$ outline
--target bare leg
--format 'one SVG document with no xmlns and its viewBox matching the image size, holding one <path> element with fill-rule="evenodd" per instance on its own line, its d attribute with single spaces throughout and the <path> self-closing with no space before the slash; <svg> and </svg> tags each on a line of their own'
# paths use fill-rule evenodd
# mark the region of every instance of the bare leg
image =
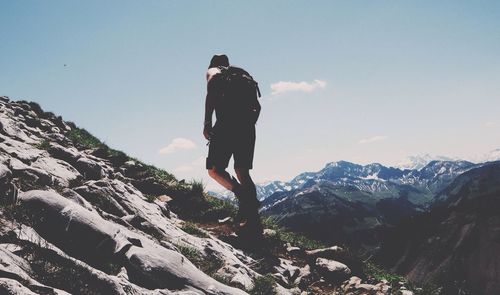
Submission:
<svg viewBox="0 0 500 295">
<path fill-rule="evenodd" d="M 239 184 L 236 182 L 232 179 L 230 174 L 224 169 L 218 169 L 214 167 L 212 169 L 208 169 L 208 173 L 210 177 L 211 177 L 225 188 L 229 190 L 234 192 L 235 188 Z"/>
</svg>

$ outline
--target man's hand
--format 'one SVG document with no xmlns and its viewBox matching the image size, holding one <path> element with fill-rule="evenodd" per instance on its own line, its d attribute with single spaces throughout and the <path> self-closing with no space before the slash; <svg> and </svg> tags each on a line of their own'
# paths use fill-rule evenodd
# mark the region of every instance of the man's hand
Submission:
<svg viewBox="0 0 500 295">
<path fill-rule="evenodd" d="M 211 124 L 208 124 L 204 126 L 203 133 L 204 137 L 208 140 L 210 140 L 210 138 L 212 134 L 212 128 Z"/>
</svg>

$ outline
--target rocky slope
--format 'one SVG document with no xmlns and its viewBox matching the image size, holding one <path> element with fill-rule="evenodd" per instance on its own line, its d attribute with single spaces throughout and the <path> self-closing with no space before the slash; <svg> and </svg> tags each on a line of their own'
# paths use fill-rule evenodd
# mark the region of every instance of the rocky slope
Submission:
<svg viewBox="0 0 500 295">
<path fill-rule="evenodd" d="M 9 101 L 7 97 L 0 97 L 0 294 L 248 294 L 326 294 L 339 291 L 351 294 L 385 294 L 401 286 L 368 273 L 360 261 L 340 247 L 314 249 L 320 245 L 274 226 L 266 230 L 266 239 L 260 242 L 258 249 L 252 246 L 253 240 L 245 243 L 231 235 L 230 227 L 218 223 L 217 219 L 234 211 L 230 204 L 208 197 L 199 183 L 187 183 L 162 170 L 130 158 L 120 151 L 113 150 L 74 124 L 43 110 L 35 103 Z"/>
<path fill-rule="evenodd" d="M 411 219 L 396 227 L 386 238 L 381 251 L 378 255 L 378 260 L 398 272 L 407 275 L 412 281 L 438 284 L 442 286 L 444 294 L 500 294 L 500 273 L 498 267 L 500 260 L 500 162 L 491 162 L 482 167 L 471 170 L 457 177 L 455 181 L 437 196 L 437 203 L 429 213 Z"/>
</svg>

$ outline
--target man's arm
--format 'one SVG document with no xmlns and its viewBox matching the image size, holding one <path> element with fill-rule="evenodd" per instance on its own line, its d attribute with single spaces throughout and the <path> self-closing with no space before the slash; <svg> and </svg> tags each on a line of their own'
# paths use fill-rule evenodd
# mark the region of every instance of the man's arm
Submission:
<svg viewBox="0 0 500 295">
<path fill-rule="evenodd" d="M 207 84 L 207 93 L 205 103 L 205 108 L 204 127 L 203 131 L 204 137 L 208 140 L 210 137 L 210 133 L 212 129 L 212 117 L 215 107 L 216 91 L 214 83 L 215 84 L 216 83 L 214 79 L 210 79 L 214 76 L 207 76 L 208 81 Z"/>
<path fill-rule="evenodd" d="M 215 108 L 215 100 L 213 95 L 208 91 L 207 92 L 205 104 L 205 113 L 204 126 L 203 133 L 205 138 L 209 140 L 210 134 L 210 132 L 212 128 L 212 118 L 213 112 Z"/>
<path fill-rule="evenodd" d="M 256 98 L 252 106 L 252 120 L 255 125 L 259 117 L 261 109 L 261 106 L 258 100 L 258 98 Z"/>
</svg>

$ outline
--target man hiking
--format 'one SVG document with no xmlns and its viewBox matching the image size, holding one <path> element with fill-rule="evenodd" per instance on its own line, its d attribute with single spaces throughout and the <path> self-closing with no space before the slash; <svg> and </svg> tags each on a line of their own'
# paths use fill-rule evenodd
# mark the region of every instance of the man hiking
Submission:
<svg viewBox="0 0 500 295">
<path fill-rule="evenodd" d="M 234 193 L 239 203 L 238 213 L 236 218 L 237 232 L 239 236 L 260 236 L 262 232 L 262 227 L 258 213 L 260 203 L 257 199 L 255 185 L 248 170 L 252 169 L 255 141 L 255 124 L 259 116 L 261 107 L 258 101 L 260 94 L 257 83 L 253 79 L 245 70 L 230 65 L 227 55 L 213 55 L 207 73 L 207 91 L 205 107 L 204 136 L 209 142 L 209 151 L 206 160 L 206 167 L 210 176 L 221 185 Z M 237 178 L 232 177 L 226 170 L 231 156 L 233 156 L 234 168 Z M 215 125 L 212 124 L 212 115 L 215 109 L 216 117 Z"/>
</svg>

